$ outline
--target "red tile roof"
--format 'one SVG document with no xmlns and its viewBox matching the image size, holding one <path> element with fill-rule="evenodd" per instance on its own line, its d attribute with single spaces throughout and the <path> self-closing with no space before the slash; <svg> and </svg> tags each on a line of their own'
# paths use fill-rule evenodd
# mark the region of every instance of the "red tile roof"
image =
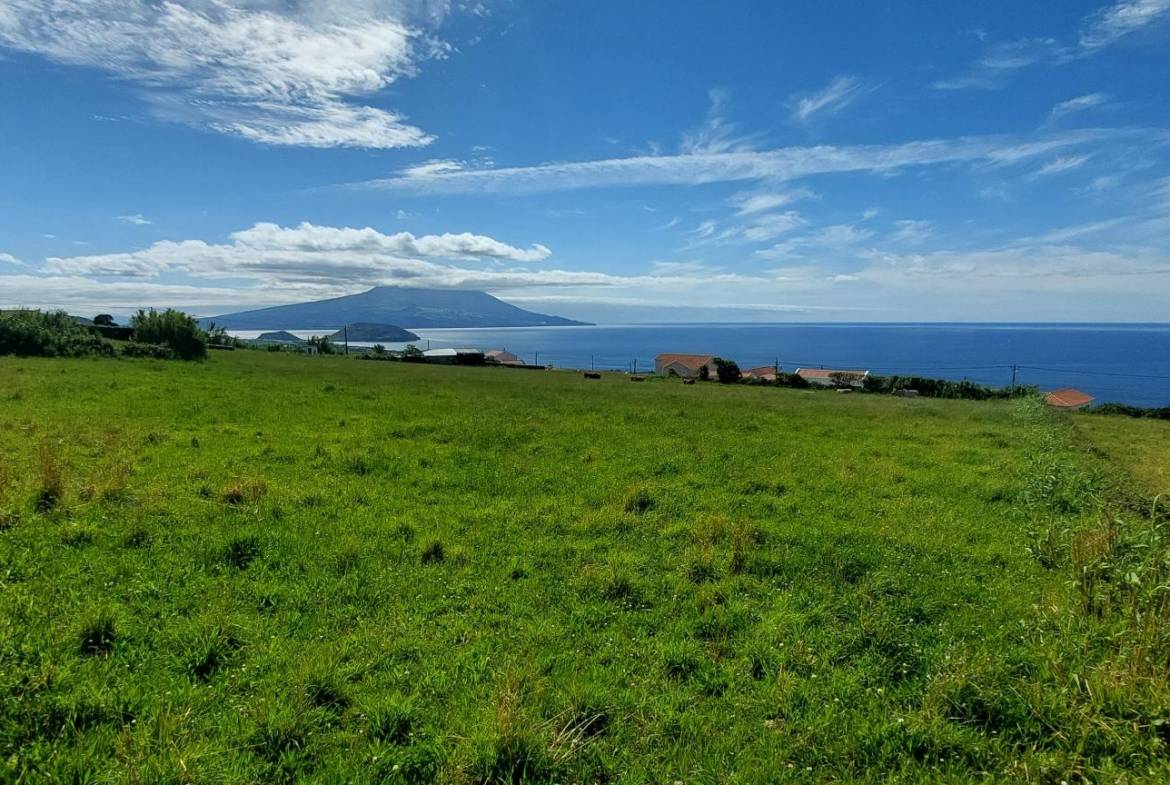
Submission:
<svg viewBox="0 0 1170 785">
<path fill-rule="evenodd" d="M 743 376 L 748 377 L 758 376 L 759 377 L 772 377 L 776 375 L 776 369 L 772 366 L 761 366 L 743 371 Z"/>
<path fill-rule="evenodd" d="M 685 366 L 693 369 L 697 369 L 704 365 L 711 363 L 714 358 L 712 355 L 703 355 L 681 354 L 664 353 L 656 356 L 656 364 L 663 366 L 675 363 L 679 363 Z"/>
<path fill-rule="evenodd" d="M 1094 397 L 1074 388 L 1063 388 L 1058 390 L 1052 391 L 1045 395 L 1045 401 L 1048 405 L 1060 408 L 1076 408 L 1088 405 L 1096 399 Z"/>
</svg>

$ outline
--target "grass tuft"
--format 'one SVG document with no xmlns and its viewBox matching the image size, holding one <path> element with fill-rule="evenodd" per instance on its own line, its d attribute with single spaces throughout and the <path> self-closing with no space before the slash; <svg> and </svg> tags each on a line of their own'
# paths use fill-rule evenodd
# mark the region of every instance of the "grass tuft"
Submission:
<svg viewBox="0 0 1170 785">
<path fill-rule="evenodd" d="M 113 615 L 107 612 L 101 612 L 86 620 L 81 627 L 79 634 L 79 650 L 83 655 L 92 656 L 105 656 L 112 652 L 116 639 L 116 623 Z"/>
<path fill-rule="evenodd" d="M 446 557 L 445 549 L 443 543 L 438 540 L 432 540 L 425 545 L 420 553 L 420 562 L 425 565 L 436 564 L 443 562 Z"/>
</svg>

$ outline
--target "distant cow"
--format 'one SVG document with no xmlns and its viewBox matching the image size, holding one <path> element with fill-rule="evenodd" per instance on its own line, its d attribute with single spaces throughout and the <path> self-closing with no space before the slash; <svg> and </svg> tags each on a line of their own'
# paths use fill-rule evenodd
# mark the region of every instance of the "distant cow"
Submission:
<svg viewBox="0 0 1170 785">
<path fill-rule="evenodd" d="M 584 378 L 589 379 L 600 379 L 602 374 L 595 372 L 584 372 L 583 374 Z"/>
<path fill-rule="evenodd" d="M 646 376 L 634 375 L 629 378 L 633 382 L 641 382 L 645 381 Z"/>
<path fill-rule="evenodd" d="M 686 385 L 691 385 L 695 384 L 695 379 L 691 378 L 684 378 L 683 380 L 683 384 Z"/>
</svg>

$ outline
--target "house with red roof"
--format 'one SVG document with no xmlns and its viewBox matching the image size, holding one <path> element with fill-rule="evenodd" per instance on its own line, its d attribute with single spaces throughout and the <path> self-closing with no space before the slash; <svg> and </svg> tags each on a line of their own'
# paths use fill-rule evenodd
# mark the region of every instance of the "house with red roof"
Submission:
<svg viewBox="0 0 1170 785">
<path fill-rule="evenodd" d="M 777 377 L 777 369 L 773 366 L 762 366 L 742 371 L 742 378 L 747 379 L 758 379 L 768 381 L 775 381 Z"/>
<path fill-rule="evenodd" d="M 703 375 L 702 369 L 707 368 L 707 374 L 711 379 L 716 377 L 716 369 L 713 355 L 703 355 L 668 353 L 658 354 L 655 360 L 655 373 L 659 375 L 675 375 L 684 378 L 697 378 Z"/>
<path fill-rule="evenodd" d="M 1074 388 L 1063 388 L 1049 392 L 1044 395 L 1045 403 L 1051 407 L 1068 410 L 1081 409 L 1091 404 L 1095 399 L 1094 397 Z"/>
</svg>

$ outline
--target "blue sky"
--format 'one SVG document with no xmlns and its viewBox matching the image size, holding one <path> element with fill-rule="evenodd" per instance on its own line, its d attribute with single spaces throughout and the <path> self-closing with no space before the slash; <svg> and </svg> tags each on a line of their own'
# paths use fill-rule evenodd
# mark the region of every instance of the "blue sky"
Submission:
<svg viewBox="0 0 1170 785">
<path fill-rule="evenodd" d="M 0 306 L 64 307 L 79 314 L 175 304 L 203 314 L 345 294 L 381 284 L 480 288 L 531 309 L 606 322 L 670 320 L 833 321 L 1166 321 L 1170 298 L 1170 0 L 869 4 L 771 3 L 338 0 L 329 4 L 272 0 L 5 0 L 0 14 Z"/>
</svg>

